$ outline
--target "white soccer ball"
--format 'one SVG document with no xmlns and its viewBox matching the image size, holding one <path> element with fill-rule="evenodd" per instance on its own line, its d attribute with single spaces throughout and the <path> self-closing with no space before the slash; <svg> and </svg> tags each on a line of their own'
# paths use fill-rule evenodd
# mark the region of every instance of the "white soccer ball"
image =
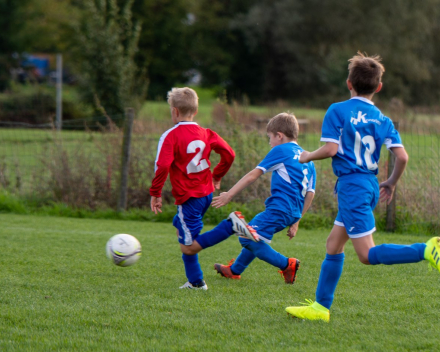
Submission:
<svg viewBox="0 0 440 352">
<path fill-rule="evenodd" d="M 106 246 L 106 252 L 107 256 L 115 265 L 124 267 L 133 265 L 138 261 L 141 255 L 141 245 L 139 241 L 133 236 L 128 234 L 117 234 L 109 239 Z"/>
</svg>

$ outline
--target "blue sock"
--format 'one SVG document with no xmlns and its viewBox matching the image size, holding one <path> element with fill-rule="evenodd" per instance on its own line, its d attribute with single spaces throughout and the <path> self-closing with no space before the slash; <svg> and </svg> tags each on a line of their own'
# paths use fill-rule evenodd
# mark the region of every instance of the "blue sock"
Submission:
<svg viewBox="0 0 440 352">
<path fill-rule="evenodd" d="M 198 254 L 192 255 L 190 255 L 182 254 L 182 258 L 184 263 L 185 271 L 187 277 L 189 282 L 194 285 L 198 285 L 203 279 L 203 273 L 201 269 L 200 265 L 198 261 Z"/>
<path fill-rule="evenodd" d="M 317 288 L 316 293 L 316 301 L 320 304 L 328 309 L 331 307 L 334 297 L 334 293 L 340 277 L 342 273 L 345 256 L 344 253 L 334 255 L 326 254 L 326 257 L 322 264 Z"/>
<path fill-rule="evenodd" d="M 198 236 L 196 240 L 203 249 L 213 246 L 221 242 L 226 239 L 233 234 L 232 225 L 231 221 L 227 220 L 223 220 L 220 224 L 210 231 L 208 231 L 203 234 Z"/>
<path fill-rule="evenodd" d="M 251 251 L 245 248 L 242 248 L 242 250 L 236 260 L 231 267 L 231 272 L 232 270 L 233 274 L 240 275 L 249 265 L 256 257 Z"/>
<path fill-rule="evenodd" d="M 414 243 L 416 244 L 408 245 L 384 244 L 380 245 L 370 248 L 368 255 L 368 259 L 371 265 L 383 264 L 388 265 L 396 264 L 413 263 L 419 262 L 424 260 L 424 252 L 426 247 L 426 243 Z"/>
<path fill-rule="evenodd" d="M 269 245 L 262 241 L 258 242 L 255 242 L 251 240 L 239 237 L 239 240 L 243 247 L 250 251 L 258 258 L 270 264 L 283 270 L 287 267 L 288 263 L 288 258 L 281 254 L 276 251 Z"/>
</svg>

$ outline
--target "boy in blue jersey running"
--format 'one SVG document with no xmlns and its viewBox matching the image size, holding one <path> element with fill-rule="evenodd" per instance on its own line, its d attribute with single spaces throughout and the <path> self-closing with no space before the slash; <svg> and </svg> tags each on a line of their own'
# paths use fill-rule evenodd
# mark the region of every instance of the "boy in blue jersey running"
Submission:
<svg viewBox="0 0 440 352">
<path fill-rule="evenodd" d="M 240 212 L 234 212 L 230 214 L 229 219 L 232 223 L 235 232 L 244 234 L 239 239 L 243 248 L 236 261 L 227 265 L 215 264 L 214 269 L 224 277 L 234 279 L 241 279 L 240 275 L 256 257 L 280 269 L 286 283 L 293 284 L 299 267 L 299 260 L 295 258 L 288 258 L 274 250 L 269 244 L 274 234 L 288 227 L 289 229 L 287 234 L 290 239 L 296 235 L 300 219 L 310 206 L 314 197 L 316 178 L 315 168 L 313 162 L 303 164 L 299 163 L 299 157 L 303 150 L 297 143 L 298 133 L 298 123 L 294 115 L 286 113 L 281 113 L 272 118 L 267 125 L 267 132 L 272 149 L 256 168 L 251 171 L 240 180 L 227 192 L 222 193 L 213 199 L 212 205 L 217 208 L 225 205 L 230 202 L 235 195 L 254 182 L 264 173 L 272 172 L 271 187 L 271 195 L 265 202 L 266 210 L 257 215 L 247 224 Z"/>
<path fill-rule="evenodd" d="M 326 142 L 324 146 L 313 152 L 304 151 L 300 157 L 301 164 L 332 157 L 333 170 L 338 179 L 335 189 L 338 195 L 338 213 L 332 230 L 327 240 L 326 249 L 327 253 L 322 265 L 316 293 L 316 302 L 309 301 L 302 307 L 289 307 L 285 310 L 293 316 L 304 319 L 329 321 L 330 315 L 329 310 L 332 304 L 335 290 L 343 269 L 345 244 L 350 238 L 361 263 L 368 265 L 413 263 L 426 260 L 435 268 L 440 271 L 439 254 L 440 254 L 439 237 L 432 238 L 426 243 L 418 243 L 410 245 L 384 244 L 375 247 L 372 235 L 376 229 L 373 211 L 379 198 L 389 204 L 393 196 L 396 184 L 403 173 L 408 160 L 408 156 L 401 142 L 399 134 L 395 129 L 391 120 L 375 107 L 372 101 L 373 95 L 381 90 L 382 86 L 381 78 L 384 71 L 380 56 L 369 57 L 359 52 L 349 60 L 347 86 L 351 94 L 350 100 L 331 105 L 324 118 L 321 141 Z M 389 179 L 379 185 L 377 179 L 379 157 L 382 143 L 396 156 L 394 169 Z"/>
</svg>

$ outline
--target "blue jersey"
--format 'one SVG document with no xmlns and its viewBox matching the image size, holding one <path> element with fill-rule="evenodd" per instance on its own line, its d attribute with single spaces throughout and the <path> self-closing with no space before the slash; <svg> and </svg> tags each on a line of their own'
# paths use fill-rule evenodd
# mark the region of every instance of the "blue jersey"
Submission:
<svg viewBox="0 0 440 352">
<path fill-rule="evenodd" d="M 360 97 L 355 97 L 349 100 L 331 105 L 326 114 L 323 123 L 321 141 L 326 142 L 332 142 L 339 145 L 338 152 L 332 159 L 332 165 L 335 175 L 339 177 L 345 175 L 355 173 L 361 173 L 377 175 L 381 148 L 384 143 L 388 149 L 394 147 L 403 147 L 400 136 L 390 119 L 382 114 L 380 110 L 368 99 Z"/>
<path fill-rule="evenodd" d="M 313 161 L 306 164 L 299 163 L 299 156 L 303 150 L 296 142 L 289 142 L 274 147 L 260 163 L 257 167 L 265 173 L 272 172 L 271 187 L 271 195 L 265 202 L 266 208 L 284 212 L 292 216 L 300 218 L 303 210 L 305 196 L 308 191 L 315 192 L 316 177 L 316 173 Z"/>
</svg>

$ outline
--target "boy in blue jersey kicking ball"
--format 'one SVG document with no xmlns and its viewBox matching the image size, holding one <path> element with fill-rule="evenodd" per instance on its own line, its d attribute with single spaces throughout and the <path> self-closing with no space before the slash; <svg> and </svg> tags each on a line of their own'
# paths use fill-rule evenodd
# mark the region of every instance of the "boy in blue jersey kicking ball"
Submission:
<svg viewBox="0 0 440 352">
<path fill-rule="evenodd" d="M 314 196 L 316 179 L 316 174 L 313 162 L 303 164 L 299 163 L 299 157 L 303 150 L 297 143 L 298 133 L 298 123 L 294 115 L 286 113 L 281 113 L 272 118 L 267 125 L 267 132 L 272 149 L 256 168 L 251 171 L 235 184 L 228 192 L 224 192 L 213 199 L 212 206 L 218 208 L 230 202 L 235 195 L 254 182 L 264 173 L 272 172 L 271 187 L 271 195 L 265 202 L 266 210 L 257 215 L 247 224 L 244 218 L 240 212 L 234 212 L 230 214 L 229 219 L 235 232 L 244 234 L 238 238 L 243 248 L 236 261 L 228 265 L 214 264 L 214 269 L 224 277 L 234 279 L 240 279 L 242 273 L 256 257 L 280 269 L 286 283 L 294 284 L 300 261 L 295 258 L 289 258 L 277 252 L 269 245 L 274 234 L 288 227 L 288 238 L 293 238 L 296 234 L 301 216 L 307 211 L 311 204 Z"/>
<path fill-rule="evenodd" d="M 289 307 L 285 310 L 293 316 L 304 319 L 329 321 L 330 317 L 329 311 L 334 297 L 334 293 L 343 269 L 345 244 L 350 239 L 361 263 L 368 265 L 415 263 L 427 259 L 431 266 L 440 271 L 439 254 L 440 254 L 439 237 L 432 238 L 426 243 L 418 243 L 410 245 L 386 244 L 375 246 L 372 235 L 376 229 L 373 211 L 379 199 L 390 203 L 397 183 L 404 171 L 408 160 L 408 156 L 403 146 L 399 135 L 390 119 L 382 114 L 372 101 L 373 95 L 381 90 L 382 86 L 381 78 L 384 71 L 380 56 L 369 57 L 359 52 L 349 60 L 347 86 L 351 94 L 350 100 L 331 105 L 324 118 L 321 141 L 326 142 L 324 146 L 312 152 L 304 151 L 300 157 L 300 163 L 308 163 L 313 160 L 319 160 L 331 157 L 333 170 L 338 179 L 336 189 L 338 196 L 338 213 L 326 245 L 327 254 L 323 262 L 316 292 L 316 302 L 309 301 L 302 307 Z M 394 169 L 389 179 L 379 185 L 376 177 L 382 143 L 396 156 Z"/>
</svg>

